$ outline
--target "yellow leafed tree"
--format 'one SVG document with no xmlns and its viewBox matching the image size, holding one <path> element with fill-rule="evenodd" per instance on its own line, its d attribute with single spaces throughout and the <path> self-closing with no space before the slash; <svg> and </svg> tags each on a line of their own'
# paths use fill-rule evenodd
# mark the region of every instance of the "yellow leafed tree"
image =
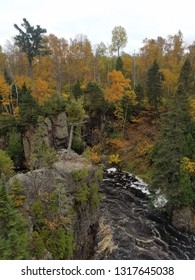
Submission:
<svg viewBox="0 0 195 280">
<path fill-rule="evenodd" d="M 11 113 L 12 102 L 10 94 L 10 87 L 6 82 L 3 76 L 0 76 L 0 93 L 2 109 L 6 114 L 10 115 Z"/>
<path fill-rule="evenodd" d="M 115 127 L 122 128 L 124 135 L 124 130 L 127 117 L 127 113 L 129 106 L 135 105 L 136 103 L 136 95 L 132 89 L 131 88 L 130 83 L 130 79 L 125 78 L 121 71 L 118 71 L 114 70 L 108 74 L 108 77 L 110 82 L 110 86 L 105 89 L 105 97 L 108 102 L 113 104 L 115 108 L 114 116 L 118 119 L 118 122 L 114 124 Z"/>
<path fill-rule="evenodd" d="M 43 105 L 47 99 L 48 99 L 54 94 L 54 90 L 53 90 L 49 87 L 48 83 L 40 78 L 38 78 L 35 82 L 34 80 L 34 84 L 32 88 L 32 94 L 35 99 L 38 103 L 38 104 Z"/>
<path fill-rule="evenodd" d="M 174 73 L 169 70 L 171 69 L 163 68 L 160 70 L 164 77 L 164 80 L 162 84 L 163 84 L 163 88 L 166 96 L 170 96 L 169 95 L 174 93 L 177 87 L 178 83 L 179 73 Z"/>
<path fill-rule="evenodd" d="M 133 102 L 134 104 L 136 98 L 135 94 L 131 89 L 130 83 L 130 79 L 126 79 L 122 73 L 123 72 L 119 71 L 114 70 L 108 74 L 108 77 L 110 82 L 110 86 L 105 89 L 105 96 L 108 102 L 114 103 L 116 102 L 120 102 L 125 96 L 128 97 L 132 104 Z"/>
</svg>

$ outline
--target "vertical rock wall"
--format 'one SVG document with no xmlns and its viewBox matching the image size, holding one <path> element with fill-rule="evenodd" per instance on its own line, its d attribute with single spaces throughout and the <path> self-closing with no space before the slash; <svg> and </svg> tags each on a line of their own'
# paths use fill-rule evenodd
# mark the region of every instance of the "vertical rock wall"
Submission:
<svg viewBox="0 0 195 280">
<path fill-rule="evenodd" d="M 94 240 L 99 217 L 99 205 L 98 203 L 99 195 L 97 191 L 100 181 L 97 174 L 97 167 L 95 167 L 85 159 L 75 154 L 74 157 L 67 160 L 61 160 L 55 163 L 52 168 L 45 168 L 28 172 L 24 174 L 18 174 L 10 180 L 10 187 L 16 179 L 23 191 L 22 195 L 26 198 L 21 210 L 28 222 L 29 232 L 33 248 L 32 251 L 32 258 L 37 259 L 89 259 L 93 253 Z M 46 248 L 44 252 L 42 247 Z"/>
<path fill-rule="evenodd" d="M 61 112 L 60 114 L 51 117 L 46 118 L 44 121 L 45 126 L 43 134 L 44 134 L 45 142 L 52 147 L 56 149 L 67 148 L 68 139 L 69 133 L 68 135 L 68 130 L 67 117 L 65 112 Z M 28 163 L 29 161 L 32 150 L 33 142 L 33 137 L 35 132 L 35 128 L 31 125 L 30 124 L 23 135 L 23 142 L 25 158 Z"/>
</svg>

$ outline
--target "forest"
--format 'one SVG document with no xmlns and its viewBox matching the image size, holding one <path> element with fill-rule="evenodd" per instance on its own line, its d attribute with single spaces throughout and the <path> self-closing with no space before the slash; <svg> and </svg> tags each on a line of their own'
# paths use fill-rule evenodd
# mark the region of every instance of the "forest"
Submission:
<svg viewBox="0 0 195 280">
<path fill-rule="evenodd" d="M 57 115 L 61 112 L 66 112 L 68 124 L 69 137 L 66 148 L 86 157 L 95 165 L 113 166 L 137 175 L 148 183 L 151 189 L 159 189 L 168 197 L 167 211 L 187 206 L 194 206 L 195 202 L 195 54 L 195 42 L 188 46 L 183 39 L 183 35 L 181 31 L 174 35 L 167 35 L 167 38 L 144 38 L 143 47 L 136 53 L 131 54 L 123 52 L 128 40 L 126 30 L 121 26 L 114 27 L 111 36 L 111 43 L 108 47 L 103 41 L 94 47 L 85 34 L 81 34 L 72 39 L 59 38 L 54 34 L 47 35 L 47 30 L 39 26 L 31 26 L 27 19 L 23 19 L 21 26 L 14 24 L 16 34 L 12 42 L 8 41 L 5 47 L 0 47 L 0 172 L 1 188 L 0 205 L 1 229 L 5 218 L 5 205 L 9 214 L 13 217 L 18 215 L 13 205 L 20 204 L 22 197 L 17 198 L 17 202 L 6 192 L 6 182 L 18 170 L 32 170 L 46 166 L 51 166 L 56 159 L 55 147 L 48 147 L 45 142 L 41 130 L 35 129 L 45 118 Z M 36 130 L 34 139 L 35 147 L 28 162 L 24 156 L 23 137 L 30 125 Z M 18 220 L 16 225 L 22 228 L 23 224 Z M 0 241 L 0 251 L 4 244 Z M 26 236 L 20 236 L 24 241 Z"/>
</svg>

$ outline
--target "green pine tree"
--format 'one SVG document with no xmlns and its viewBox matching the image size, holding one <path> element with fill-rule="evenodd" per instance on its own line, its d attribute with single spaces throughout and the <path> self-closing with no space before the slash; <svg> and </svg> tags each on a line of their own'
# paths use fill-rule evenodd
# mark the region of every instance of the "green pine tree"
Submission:
<svg viewBox="0 0 195 280">
<path fill-rule="evenodd" d="M 136 85 L 134 90 L 136 95 L 136 99 L 137 103 L 135 107 L 136 110 L 139 111 L 143 108 L 144 104 L 144 97 L 145 99 L 144 91 L 143 87 L 139 84 L 137 86 Z"/>
<path fill-rule="evenodd" d="M 2 178 L 7 180 L 8 179 L 13 175 L 14 175 L 13 168 L 13 162 L 10 158 L 6 152 L 0 149 L 0 179 L 2 179 Z"/>
<path fill-rule="evenodd" d="M 19 114 L 20 112 L 19 119 L 19 125 L 23 130 L 27 125 L 32 124 L 36 124 L 40 109 L 37 103 L 34 99 L 31 93 L 30 89 L 27 88 L 25 84 L 23 84 L 23 85 L 19 90 Z"/>
<path fill-rule="evenodd" d="M 47 32 L 47 30 L 40 27 L 40 25 L 37 25 L 36 28 L 30 25 L 30 23 L 24 18 L 23 17 L 23 22 L 21 25 L 24 29 L 24 30 L 20 28 L 17 24 L 14 24 L 14 27 L 19 31 L 19 35 L 16 35 L 14 38 L 16 44 L 27 56 L 29 64 L 29 74 L 31 78 L 33 75 L 33 62 L 36 56 L 44 56 L 50 54 L 50 52 L 47 48 L 46 45 L 46 41 L 43 35 Z"/>
<path fill-rule="evenodd" d="M 79 80 L 79 78 L 73 87 L 72 92 L 74 97 L 76 98 L 80 98 L 81 97 L 83 93 L 81 88 L 81 84 Z"/>
<path fill-rule="evenodd" d="M 164 78 L 162 74 L 159 69 L 159 66 L 156 60 L 154 60 L 152 67 L 148 70 L 147 77 L 146 92 L 148 99 L 149 104 L 156 110 L 158 109 L 159 105 L 163 104 L 162 103 L 162 97 L 163 93 L 162 88 L 162 82 Z"/>
<path fill-rule="evenodd" d="M 15 131 L 17 130 L 12 130 L 14 131 L 10 134 L 9 139 L 7 150 L 7 152 L 11 159 L 14 161 L 15 167 L 21 167 L 22 165 L 22 161 L 24 157 L 24 152 L 22 143 L 21 134 L 17 132 Z"/>
<path fill-rule="evenodd" d="M 28 259 L 29 253 L 29 249 L 28 230 L 27 225 L 24 219 L 19 212 L 14 206 L 14 204 L 11 200 L 6 190 L 5 184 L 1 179 L 0 188 L 0 260 L 19 260 Z"/>
<path fill-rule="evenodd" d="M 193 199 L 192 192 L 192 184 L 188 176 L 181 167 L 183 158 L 192 153 L 192 135 L 192 122 L 189 113 L 189 107 L 188 98 L 192 88 L 191 80 L 191 74 L 192 72 L 190 67 L 185 67 L 189 65 L 188 60 L 184 65 L 181 71 L 179 81 L 178 89 L 173 102 L 168 112 L 163 115 L 161 136 L 153 151 L 153 172 L 152 187 L 159 188 L 166 194 L 169 199 L 169 205 L 172 207 L 180 207 L 184 205 L 192 203 Z M 189 80 L 187 83 L 187 76 Z"/>
<path fill-rule="evenodd" d="M 122 71 L 120 72 L 124 73 L 123 62 L 121 57 L 119 57 L 121 56 L 117 57 L 116 64 L 116 70 L 118 71 Z"/>
<path fill-rule="evenodd" d="M 104 96 L 102 90 L 98 85 L 97 83 L 93 82 L 89 82 L 84 92 L 84 106 L 88 115 L 93 118 L 98 117 L 100 118 L 103 113 L 105 109 L 105 101 Z"/>
</svg>

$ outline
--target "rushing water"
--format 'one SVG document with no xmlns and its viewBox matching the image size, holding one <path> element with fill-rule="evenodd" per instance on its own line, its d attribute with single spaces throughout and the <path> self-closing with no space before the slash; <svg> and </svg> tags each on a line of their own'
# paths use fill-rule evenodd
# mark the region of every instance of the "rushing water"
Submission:
<svg viewBox="0 0 195 280">
<path fill-rule="evenodd" d="M 115 169 L 109 169 L 105 177 L 101 189 L 103 197 L 101 205 L 101 211 L 100 226 L 96 241 L 97 245 L 95 259 L 106 259 L 121 260 L 130 259 L 134 260 L 139 259 L 145 260 L 150 259 L 158 260 L 159 259 L 195 259 L 195 236 L 188 233 L 179 231 L 172 226 L 168 217 L 150 205 L 150 193 L 146 185 L 143 181 L 128 173 L 116 171 Z"/>
</svg>

